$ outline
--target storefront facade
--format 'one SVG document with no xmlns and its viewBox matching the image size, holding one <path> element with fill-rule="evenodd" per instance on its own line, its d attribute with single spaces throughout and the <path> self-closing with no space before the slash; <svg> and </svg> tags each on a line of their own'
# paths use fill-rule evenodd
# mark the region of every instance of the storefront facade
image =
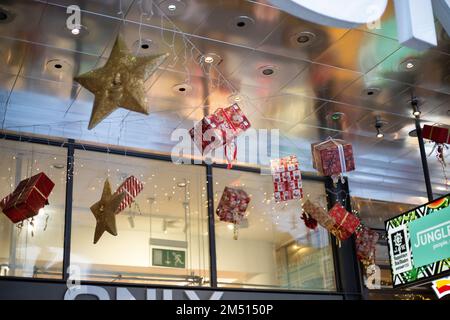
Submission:
<svg viewBox="0 0 450 320">
<path fill-rule="evenodd" d="M 397 1 L 377 1 L 378 6 L 371 16 L 356 9 L 369 3 L 350 1 L 348 6 L 361 15 L 350 16 L 320 2 L 305 5 L 304 1 L 234 0 L 213 1 L 197 0 L 155 1 L 147 0 L 37 1 L 21 0 L 0 3 L 0 208 L 23 180 L 44 172 L 55 185 L 46 204 L 32 216 L 14 221 L 0 212 L 0 299 L 82 299 L 121 300 L 316 299 L 335 300 L 432 298 L 431 285 L 393 290 L 385 221 L 448 193 L 447 155 L 450 84 L 449 41 L 446 3 L 415 5 L 407 15 Z M 241 189 L 249 202 L 238 224 L 219 216 L 216 210 L 228 187 Z M 338 203 L 345 209 L 340 221 L 328 224 L 313 218 L 302 208 L 307 201 L 329 218 L 329 211 Z M 291 173 L 272 177 L 271 161 L 295 157 L 299 180 L 291 184 Z M 98 218 L 107 198 L 133 197 L 109 222 Z M 135 195 L 107 192 L 108 182 L 113 192 L 132 176 L 143 188 Z M 370 244 L 355 242 L 362 226 L 379 237 L 363 257 L 361 248 Z M 422 34 L 416 28 L 404 29 L 414 15 L 432 33 Z M 198 133 L 214 146 L 211 154 L 193 135 Z M 347 217 L 362 223 L 344 231 Z M 340 242 L 334 235 L 348 233 L 353 236 Z M 214 128 L 214 140 L 205 131 Z M 437 141 L 436 130 L 446 139 Z M 325 174 L 324 166 L 337 170 Z"/>
<path fill-rule="evenodd" d="M 301 207 L 284 205 L 282 216 L 267 197 L 272 187 L 271 176 L 261 174 L 261 169 L 248 167 L 235 167 L 231 171 L 220 165 L 196 165 L 174 164 L 170 158 L 159 155 L 113 149 L 70 141 L 57 141 L 6 135 L 2 143 L 3 178 L 13 182 L 31 172 L 44 170 L 58 182 L 50 203 L 32 222 L 27 221 L 20 227 L 11 225 L 5 216 L 2 217 L 2 285 L 6 288 L 22 284 L 31 290 L 1 290 L 6 295 L 37 291 L 42 287 L 53 288 L 62 297 L 61 290 L 73 283 L 89 284 L 92 289 L 106 285 L 112 300 L 114 288 L 136 287 L 138 297 L 142 297 L 142 288 L 158 288 L 158 291 L 173 290 L 179 295 L 183 291 L 179 287 L 209 292 L 213 288 L 233 298 L 242 297 L 287 297 L 327 299 L 360 298 L 361 293 L 358 273 L 349 272 L 349 265 L 359 272 L 351 241 L 339 248 L 325 229 L 309 230 L 299 222 Z M 103 180 L 98 177 L 105 175 L 115 184 L 131 173 L 145 182 L 144 192 L 138 198 L 135 206 L 118 216 L 119 237 L 105 235 L 96 246 L 92 244 L 96 219 L 87 211 L 101 190 Z M 253 205 L 245 223 L 237 231 L 236 241 L 232 225 L 218 220 L 215 210 L 222 185 L 245 186 L 252 194 Z M 310 198 L 326 202 L 325 179 L 312 174 L 303 174 L 303 182 Z M 161 256 L 173 252 L 182 254 L 180 261 L 161 261 Z M 350 291 L 342 291 L 343 285 L 357 289 Z M 348 254 L 350 258 L 342 259 L 340 266 L 339 257 Z"/>
</svg>

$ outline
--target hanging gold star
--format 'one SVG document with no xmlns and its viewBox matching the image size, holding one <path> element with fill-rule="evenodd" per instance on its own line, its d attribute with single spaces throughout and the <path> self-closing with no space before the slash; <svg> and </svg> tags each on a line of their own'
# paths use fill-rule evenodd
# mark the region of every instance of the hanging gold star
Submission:
<svg viewBox="0 0 450 320">
<path fill-rule="evenodd" d="M 144 84 L 156 70 L 163 61 L 167 58 L 168 54 L 164 54 L 138 57 L 132 55 L 127 48 L 125 43 L 120 36 L 118 36 L 108 60 L 104 67 L 90 71 L 79 76 L 73 79 L 95 95 L 94 104 L 88 128 L 89 130 L 93 128 L 118 108 L 123 108 L 132 111 L 142 113 L 148 115 L 147 99 Z"/>
<path fill-rule="evenodd" d="M 125 193 L 121 193 L 114 196 L 111 191 L 111 187 L 108 179 L 106 179 L 101 199 L 90 208 L 97 222 L 95 231 L 94 240 L 94 244 L 96 244 L 103 234 L 106 231 L 115 236 L 117 236 L 117 229 L 116 225 L 115 214 L 125 196 Z"/>
</svg>

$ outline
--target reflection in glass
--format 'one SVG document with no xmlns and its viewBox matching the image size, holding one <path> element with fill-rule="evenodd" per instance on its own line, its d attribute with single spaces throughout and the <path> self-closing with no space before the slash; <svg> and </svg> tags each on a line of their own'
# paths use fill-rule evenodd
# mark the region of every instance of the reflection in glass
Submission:
<svg viewBox="0 0 450 320">
<path fill-rule="evenodd" d="M 56 184 L 49 198 L 49 204 L 39 211 L 39 214 L 32 219 L 26 220 L 21 224 L 13 224 L 6 215 L 0 212 L 0 276 L 8 276 L 46 278 L 61 278 L 63 253 L 66 173 L 66 165 L 67 149 L 42 145 L 23 143 L 19 143 L 12 141 L 0 141 L 0 199 L 12 193 L 20 181 L 30 177 L 40 172 L 44 172 Z"/>
<path fill-rule="evenodd" d="M 209 285 L 209 251 L 208 246 L 205 167 L 198 166 L 176 165 L 170 162 L 120 156 L 93 152 L 77 151 L 75 157 L 73 218 L 72 227 L 72 236 L 71 267 L 78 271 L 82 279 L 134 283 L 152 283 L 191 286 Z M 105 232 L 97 244 L 92 244 L 96 221 L 89 207 L 100 199 L 104 181 L 108 177 L 114 192 L 125 179 L 131 175 L 143 182 L 144 188 L 130 207 L 116 215 L 118 237 Z"/>
<path fill-rule="evenodd" d="M 219 285 L 223 287 L 262 288 L 279 288 L 301 290 L 323 290 L 330 291 L 335 290 L 335 284 L 332 253 L 328 233 L 320 227 L 315 231 L 307 229 L 301 219 L 301 202 L 291 201 L 276 204 L 273 199 L 273 185 L 271 176 L 245 172 L 214 169 L 214 202 L 216 207 L 226 186 L 242 188 L 250 195 L 251 199 L 245 218 L 238 231 L 238 240 L 233 240 L 233 226 L 221 221 L 216 217 L 216 232 L 218 279 Z M 319 182 L 303 181 L 304 192 L 314 201 L 321 202 L 325 201 L 325 192 L 323 184 Z"/>
</svg>

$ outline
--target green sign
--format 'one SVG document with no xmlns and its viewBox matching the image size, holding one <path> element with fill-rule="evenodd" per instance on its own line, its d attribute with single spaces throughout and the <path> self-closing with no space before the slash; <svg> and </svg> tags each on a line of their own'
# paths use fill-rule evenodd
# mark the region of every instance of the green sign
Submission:
<svg viewBox="0 0 450 320">
<path fill-rule="evenodd" d="M 185 251 L 179 250 L 166 249 L 152 248 L 152 265 L 155 266 L 167 267 L 176 268 L 185 268 L 186 263 L 185 258 L 186 255 Z"/>
<path fill-rule="evenodd" d="M 413 258 L 415 268 L 423 266 L 444 259 L 450 258 L 450 207 L 437 211 L 419 219 L 411 221 L 408 225 L 410 235 Z"/>
</svg>

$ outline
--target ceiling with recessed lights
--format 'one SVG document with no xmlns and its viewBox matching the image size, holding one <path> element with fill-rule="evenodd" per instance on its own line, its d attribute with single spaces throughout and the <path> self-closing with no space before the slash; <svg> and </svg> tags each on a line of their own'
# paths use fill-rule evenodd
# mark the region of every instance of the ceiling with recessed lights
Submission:
<svg viewBox="0 0 450 320">
<path fill-rule="evenodd" d="M 18 133 L 70 138 L 131 148 L 141 148 L 158 152 L 169 152 L 178 141 L 171 141 L 171 133 L 178 128 L 189 129 L 206 114 L 237 101 L 256 129 L 279 129 L 282 155 L 297 154 L 305 171 L 312 171 L 310 144 L 331 136 L 353 142 L 357 170 L 349 174 L 353 194 L 363 197 L 413 203 L 424 200 L 425 194 L 418 142 L 410 133 L 415 128 L 410 101 L 413 94 L 418 98 L 423 123 L 450 125 L 450 39 L 437 21 L 438 46 L 425 52 L 419 52 L 399 45 L 392 1 L 381 20 L 381 29 L 369 29 L 366 25 L 349 30 L 326 27 L 301 20 L 271 6 L 265 1 L 225 0 L 91 0 L 87 1 L 61 0 L 41 1 L 5 0 L 0 3 L 0 121 L 2 130 Z M 87 130 L 94 96 L 75 82 L 72 77 L 105 64 L 118 33 L 123 35 L 128 46 L 137 56 L 167 52 L 172 54 L 146 84 L 151 114 L 147 116 L 118 109 L 92 131 Z M 442 168 L 434 156 L 429 156 L 429 164 L 435 194 L 447 193 Z M 74 4 L 81 8 L 81 26 L 75 30 L 66 28 L 67 7 Z M 432 144 L 426 144 L 427 153 L 432 151 Z"/>
</svg>

